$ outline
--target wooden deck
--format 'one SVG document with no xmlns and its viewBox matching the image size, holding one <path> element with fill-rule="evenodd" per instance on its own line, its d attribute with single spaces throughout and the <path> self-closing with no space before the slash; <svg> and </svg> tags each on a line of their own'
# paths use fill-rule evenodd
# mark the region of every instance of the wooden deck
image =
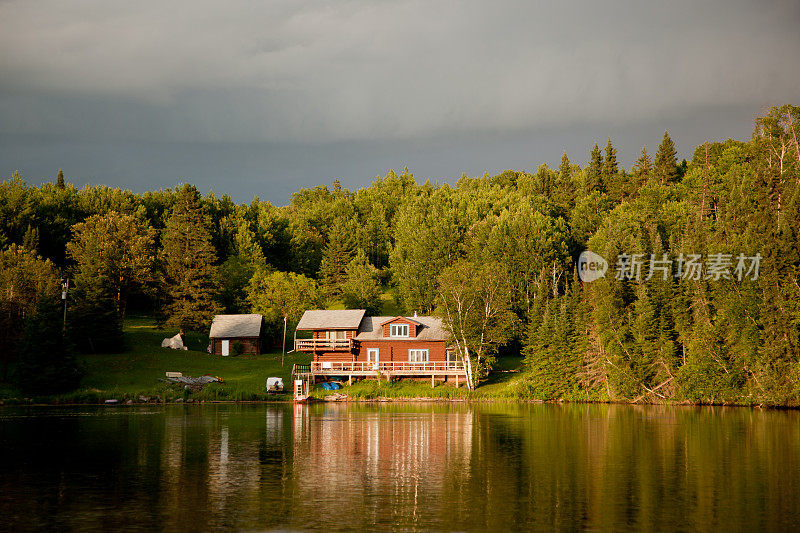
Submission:
<svg viewBox="0 0 800 533">
<path fill-rule="evenodd" d="M 463 362 L 450 362 L 440 361 L 419 363 L 399 361 L 393 362 L 373 362 L 356 361 L 352 362 L 314 362 L 303 365 L 294 365 L 292 372 L 293 379 L 309 379 L 313 382 L 318 377 L 324 377 L 337 376 L 346 377 L 350 380 L 355 377 L 366 378 L 387 379 L 407 377 L 438 377 L 455 377 L 459 382 L 461 378 L 466 379 L 466 371 Z"/>
<path fill-rule="evenodd" d="M 346 352 L 353 351 L 356 347 L 356 340 L 352 339 L 295 339 L 295 350 L 309 353 L 320 352 Z"/>
</svg>

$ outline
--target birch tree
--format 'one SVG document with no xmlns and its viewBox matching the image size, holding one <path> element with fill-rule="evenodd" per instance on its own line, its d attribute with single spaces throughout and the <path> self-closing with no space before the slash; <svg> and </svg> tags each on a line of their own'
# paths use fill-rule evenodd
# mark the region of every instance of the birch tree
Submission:
<svg viewBox="0 0 800 533">
<path fill-rule="evenodd" d="M 497 349 L 511 338 L 517 317 L 511 312 L 512 290 L 507 271 L 503 265 L 494 262 L 481 265 L 462 259 L 443 271 L 438 280 L 436 315 L 442 318 L 449 339 L 466 367 L 469 387 L 473 389 L 488 372 L 495 359 Z"/>
</svg>

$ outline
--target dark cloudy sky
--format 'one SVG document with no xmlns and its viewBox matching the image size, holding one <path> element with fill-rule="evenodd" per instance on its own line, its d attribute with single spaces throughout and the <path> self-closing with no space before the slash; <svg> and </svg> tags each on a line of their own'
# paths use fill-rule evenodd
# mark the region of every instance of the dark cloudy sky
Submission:
<svg viewBox="0 0 800 533">
<path fill-rule="evenodd" d="M 460 175 L 494 174 L 508 168 L 534 170 L 541 163 L 557 165 L 563 152 L 585 165 L 591 144 L 611 138 L 628 167 L 645 143 L 652 154 L 667 128 L 684 158 L 705 139 L 750 138 L 753 118 L 773 104 L 800 103 L 800 2 L 710 1 L 513 2 L 383 1 L 322 2 L 295 0 L 277 2 L 0 0 L 0 175 L 4 179 L 17 169 L 30 184 L 52 179 L 60 166 L 73 184 L 107 184 L 140 192 L 188 181 L 245 202 L 255 195 L 282 205 L 298 187 L 329 183 L 336 177 L 350 189 L 366 185 L 378 174 L 408 166 L 420 180 L 453 181 Z"/>
</svg>

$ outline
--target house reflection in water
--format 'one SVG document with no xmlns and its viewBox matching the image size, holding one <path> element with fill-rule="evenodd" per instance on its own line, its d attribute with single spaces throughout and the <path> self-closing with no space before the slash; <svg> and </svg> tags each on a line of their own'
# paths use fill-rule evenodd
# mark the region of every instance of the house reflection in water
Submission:
<svg viewBox="0 0 800 533">
<path fill-rule="evenodd" d="M 416 516 L 423 506 L 427 515 L 441 502 L 446 487 L 454 483 L 458 485 L 467 475 L 472 449 L 473 427 L 473 410 L 462 406 L 444 406 L 440 407 L 405 405 L 380 407 L 327 404 L 323 406 L 296 405 L 294 416 L 293 470 L 296 481 L 297 502 L 315 502 L 316 516 L 339 516 L 342 512 L 340 494 L 348 493 L 348 512 L 378 524 L 390 524 L 401 515 L 405 518 Z M 390 509 L 391 516 L 386 516 L 386 509 Z"/>
</svg>

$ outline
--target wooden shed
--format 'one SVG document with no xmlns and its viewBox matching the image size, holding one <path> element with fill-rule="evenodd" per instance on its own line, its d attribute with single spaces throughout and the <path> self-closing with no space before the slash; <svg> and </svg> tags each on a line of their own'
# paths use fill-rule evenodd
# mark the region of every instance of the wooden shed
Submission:
<svg viewBox="0 0 800 533">
<path fill-rule="evenodd" d="M 263 317 L 259 314 L 237 314 L 235 315 L 219 315 L 215 316 L 212 323 L 209 337 L 210 347 L 210 353 L 223 356 L 234 355 L 238 353 L 247 354 L 261 354 L 261 337 Z"/>
</svg>

